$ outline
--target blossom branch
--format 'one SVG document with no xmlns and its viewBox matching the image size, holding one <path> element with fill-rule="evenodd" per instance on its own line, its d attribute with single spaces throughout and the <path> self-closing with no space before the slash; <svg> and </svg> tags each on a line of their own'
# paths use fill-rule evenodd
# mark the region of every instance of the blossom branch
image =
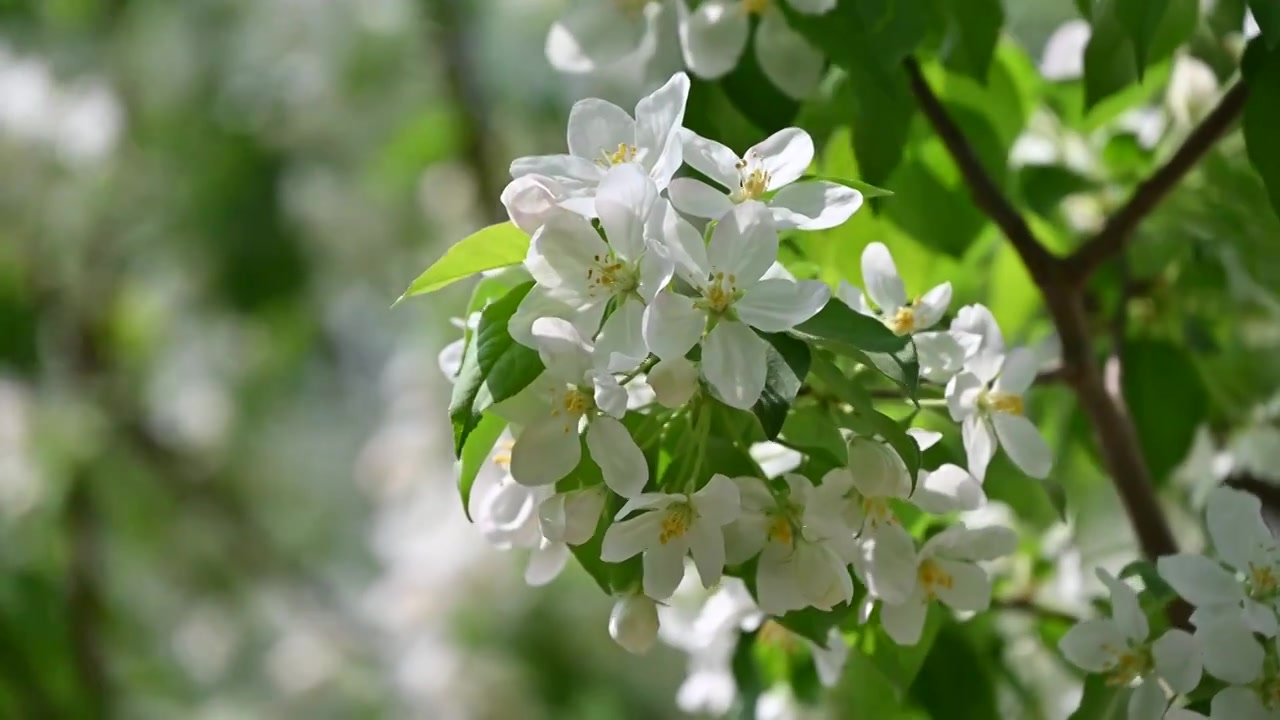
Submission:
<svg viewBox="0 0 1280 720">
<path fill-rule="evenodd" d="M 947 148 L 968 184 L 978 207 L 985 211 L 1007 236 L 1041 290 L 1061 340 L 1063 357 L 1062 378 L 1073 387 L 1080 403 L 1092 422 L 1103 458 L 1127 512 L 1143 552 L 1149 559 L 1177 552 L 1177 546 L 1166 517 L 1162 513 L 1134 427 L 1114 396 L 1106 390 L 1096 359 L 1081 286 L 1067 277 L 1068 260 L 1054 256 L 1037 240 L 1029 225 L 984 169 L 975 152 L 926 81 L 916 59 L 909 57 L 903 62 L 913 93 L 922 111 Z"/>
<path fill-rule="evenodd" d="M 1082 284 L 1106 261 L 1122 252 L 1139 224 L 1177 184 L 1235 122 L 1241 114 L 1248 95 L 1248 87 L 1241 81 L 1231 88 L 1217 105 L 1193 131 L 1169 160 L 1150 177 L 1140 185 L 1125 205 L 1112 215 L 1098 233 L 1066 259 L 1064 275 L 1074 284 Z"/>
</svg>

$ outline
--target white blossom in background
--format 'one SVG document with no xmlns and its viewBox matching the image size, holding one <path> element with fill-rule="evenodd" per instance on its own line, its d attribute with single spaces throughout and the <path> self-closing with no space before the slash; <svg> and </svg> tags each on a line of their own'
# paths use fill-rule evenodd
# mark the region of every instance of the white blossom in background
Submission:
<svg viewBox="0 0 1280 720">
<path fill-rule="evenodd" d="M 809 134 L 796 127 L 779 131 L 751 148 L 740 158 L 730 148 L 685 129 L 682 134 L 684 162 L 720 185 L 724 191 L 693 178 L 678 178 L 671 181 L 668 191 L 672 204 L 679 210 L 693 216 L 716 220 L 727 214 L 736 204 L 753 201 L 764 202 L 770 209 L 776 229 L 820 230 L 838 226 L 850 218 L 862 205 L 863 197 L 858 191 L 833 182 L 815 179 L 797 181 L 805 174 L 814 157 L 814 144 Z"/>
<path fill-rule="evenodd" d="M 1220 86 L 1215 73 L 1205 62 L 1188 54 L 1180 54 L 1175 57 L 1165 96 L 1165 105 L 1175 124 L 1185 130 L 1189 130 L 1201 121 L 1216 105 L 1220 92 Z"/>
<path fill-rule="evenodd" d="M 548 61 L 557 71 L 572 74 L 586 74 L 600 71 L 618 63 L 624 59 L 634 62 L 643 62 L 648 59 L 638 52 L 647 46 L 651 53 L 654 45 L 653 36 L 657 31 L 656 22 L 662 3 L 651 0 L 576 0 L 550 28 L 546 41 L 545 50 Z"/>
<path fill-rule="evenodd" d="M 657 640 L 659 629 L 659 618 L 655 602 L 650 598 L 643 595 L 635 594 L 619 598 L 612 609 L 609 621 L 609 633 L 616 643 L 633 654 L 645 654 Z"/>
<path fill-rule="evenodd" d="M 589 201 L 610 167 L 628 163 L 639 164 L 654 182 L 659 191 L 664 190 L 682 163 L 681 129 L 689 91 L 689 79 L 684 73 L 678 73 L 660 88 L 637 103 L 634 117 L 614 104 L 595 98 L 588 98 L 575 103 L 569 115 L 567 136 L 568 154 L 521 157 L 512 162 L 510 170 L 514 179 L 533 174 L 556 181 L 564 195 L 563 201 L 578 200 L 579 204 L 570 206 L 588 217 L 594 214 Z"/>
<path fill-rule="evenodd" d="M 631 497 L 640 492 L 648 478 L 647 465 L 640 450 L 620 419 L 626 414 L 628 394 L 611 374 L 594 363 L 593 349 L 569 322 L 556 318 L 542 318 L 533 323 L 533 333 L 546 370 L 539 378 L 503 408 L 510 421 L 522 427 L 512 450 L 511 473 L 517 482 L 530 486 L 549 485 L 568 475 L 581 460 L 580 425 L 586 423 L 586 443 L 591 456 L 600 467 L 607 487 L 624 497 Z"/>
<path fill-rule="evenodd" d="M 1039 67 L 1041 75 L 1046 79 L 1056 81 L 1067 81 L 1082 78 L 1084 71 L 1084 53 L 1092 34 L 1092 29 L 1088 21 L 1083 19 L 1072 19 L 1059 26 L 1048 39 L 1043 50 Z"/>
<path fill-rule="evenodd" d="M 1196 608 L 1191 620 L 1197 627 L 1224 618 L 1235 619 L 1255 632 L 1273 638 L 1280 629 L 1276 614 L 1277 604 L 1280 599 L 1280 546 L 1272 536 L 1261 516 L 1261 502 L 1253 495 L 1226 487 L 1221 487 L 1210 493 L 1205 511 L 1205 520 L 1214 551 L 1223 562 L 1198 554 L 1183 553 L 1159 558 L 1157 565 L 1160 574 L 1180 596 Z"/>
<path fill-rule="evenodd" d="M 1067 660 L 1088 672 L 1106 674 L 1110 684 L 1135 688 L 1129 699 L 1127 717 L 1131 720 L 1159 720 L 1164 717 L 1168 702 L 1162 682 L 1178 694 L 1190 692 L 1200 683 L 1202 666 L 1197 643 L 1189 633 L 1178 629 L 1170 630 L 1152 643 L 1149 638 L 1151 628 L 1140 606 L 1137 593 L 1129 586 L 1100 568 L 1097 575 L 1111 594 L 1111 617 L 1088 620 L 1072 627 L 1060 641 L 1059 646 Z"/>
<path fill-rule="evenodd" d="M 865 580 L 870 595 L 881 601 L 880 620 L 886 632 L 899 645 L 914 645 L 919 641 L 930 602 L 936 599 L 957 611 L 981 612 L 989 608 L 991 597 L 991 581 L 987 573 L 977 562 L 993 560 L 1013 553 L 1018 539 L 1013 531 L 1004 527 L 969 528 L 963 525 L 953 525 L 930 538 L 917 550 L 913 538 L 898 525 L 890 525 L 863 544 L 862 554 L 855 566 Z"/>
<path fill-rule="evenodd" d="M 824 306 L 830 294 L 826 285 L 816 281 L 793 281 L 780 278 L 761 279 L 777 258 L 778 238 L 763 204 L 739 204 L 715 226 L 708 245 L 687 223 L 680 223 L 689 230 L 667 237 L 676 270 L 699 294 L 696 298 L 668 292 L 660 293 L 644 311 L 644 337 L 650 351 L 662 360 L 683 357 L 701 340 L 703 375 L 724 402 L 738 409 L 748 409 L 758 400 L 766 382 L 768 343 L 754 331 L 784 332 L 814 315 Z"/>
<path fill-rule="evenodd" d="M 641 553 L 643 557 L 643 583 L 645 594 L 656 600 L 664 600 L 671 596 L 683 577 L 685 556 L 691 555 L 704 583 L 709 587 L 719 582 L 725 563 L 725 543 L 721 528 L 737 518 L 740 511 L 738 487 L 725 475 L 715 475 L 703 488 L 691 494 L 645 493 L 631 499 L 620 510 L 604 535 L 601 558 L 606 562 L 621 562 Z"/>
<path fill-rule="evenodd" d="M 736 67 L 748 43 L 753 15 L 758 17 L 754 46 L 756 59 L 764 75 L 782 92 L 797 100 L 805 99 L 816 89 L 826 62 L 823 54 L 789 26 L 785 17 L 772 0 L 705 0 L 691 11 L 686 0 L 676 0 L 679 14 L 679 35 L 686 64 L 690 71 L 702 78 L 714 80 L 727 74 Z M 776 0 L 787 3 L 796 11 L 808 14 L 824 14 L 835 7 L 836 0 Z"/>
<path fill-rule="evenodd" d="M 953 334 L 942 331 L 930 331 L 945 315 L 952 297 L 952 286 L 948 281 L 931 289 L 922 296 L 913 300 L 908 299 L 903 282 L 887 246 L 874 241 L 864 249 L 861 262 L 866 293 L 854 286 L 842 281 L 837 291 L 838 298 L 853 310 L 879 319 L 897 335 L 912 335 L 916 345 L 921 376 L 935 383 L 944 384 L 960 371 L 965 359 L 965 350 Z"/>
<path fill-rule="evenodd" d="M 1031 477 L 1042 479 L 1047 476 L 1052 464 L 1052 451 L 1038 430 L 1025 415 L 1023 396 L 1037 376 L 1038 362 L 1031 350 L 1017 347 L 1006 356 L 982 356 L 966 364 L 966 369 L 947 384 L 946 397 L 950 414 L 955 421 L 962 423 L 962 434 L 970 471 L 976 479 L 982 480 L 999 444 L 1014 464 Z"/>
</svg>

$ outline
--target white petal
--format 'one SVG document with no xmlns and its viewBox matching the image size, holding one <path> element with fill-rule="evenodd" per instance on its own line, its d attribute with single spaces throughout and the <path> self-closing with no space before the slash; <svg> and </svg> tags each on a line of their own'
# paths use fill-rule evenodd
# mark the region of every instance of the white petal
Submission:
<svg viewBox="0 0 1280 720">
<path fill-rule="evenodd" d="M 1118 626 L 1132 642 L 1137 643 L 1145 641 L 1150 631 L 1147 619 L 1140 606 L 1137 593 L 1128 585 L 1103 569 L 1099 569 L 1096 574 L 1107 588 L 1111 596 L 1112 616 Z"/>
<path fill-rule="evenodd" d="M 1114 621 L 1108 618 L 1098 618 L 1082 622 L 1069 629 L 1059 642 L 1058 647 L 1068 661 L 1087 672 L 1098 673 L 1110 671 L 1119 653 L 1128 647 L 1125 635 Z"/>
<path fill-rule="evenodd" d="M 906 432 L 915 442 L 921 451 L 927 451 L 941 441 L 943 434 L 935 431 L 926 430 L 922 428 L 909 428 Z"/>
<path fill-rule="evenodd" d="M 668 191 L 671 202 L 679 211 L 697 217 L 712 219 L 719 219 L 732 210 L 734 204 L 724 192 L 693 178 L 678 178 L 671 181 Z"/>
<path fill-rule="evenodd" d="M 801 129 L 792 127 L 777 131 L 763 141 L 751 147 L 744 156 L 749 160 L 757 159 L 770 176 L 768 189 L 776 190 L 794 182 L 806 172 L 813 159 L 814 153 L 814 144 L 808 133 Z"/>
<path fill-rule="evenodd" d="M 741 10 L 737 3 L 726 0 L 705 0 L 690 14 L 686 0 L 676 0 L 680 18 L 679 32 L 685 63 L 693 73 L 705 79 L 716 79 L 726 74 L 736 66 L 747 43 L 749 28 L 749 18 Z"/>
<path fill-rule="evenodd" d="M 646 250 L 639 261 L 639 281 L 636 291 L 645 305 L 652 302 L 655 296 L 668 285 L 674 273 L 674 264 L 666 245 L 661 245 L 651 240 L 646 243 Z"/>
<path fill-rule="evenodd" d="M 622 647 L 633 654 L 642 654 L 648 651 L 657 639 L 659 628 L 659 618 L 656 605 L 652 599 L 637 595 L 631 595 L 619 599 L 615 604 L 609 619 L 609 635 Z"/>
<path fill-rule="evenodd" d="M 724 537 L 719 527 L 695 521 L 689 532 L 689 541 L 690 551 L 704 587 L 710 588 L 719 583 L 723 572 L 726 551 Z"/>
<path fill-rule="evenodd" d="M 529 156 L 518 158 L 510 164 L 510 173 L 513 178 L 534 175 L 549 177 L 559 183 L 564 191 L 569 194 L 586 191 L 595 187 L 603 175 L 603 169 L 589 159 L 568 154 Z"/>
<path fill-rule="evenodd" d="M 873 242 L 867 246 L 862 255 L 862 268 L 864 284 L 867 294 L 885 315 L 891 315 L 899 308 L 907 304 L 905 288 L 889 250 L 883 243 Z"/>
<path fill-rule="evenodd" d="M 685 502 L 687 499 L 685 495 L 668 493 L 654 492 L 650 493 L 643 493 L 635 497 L 628 499 L 615 515 L 615 520 L 621 520 L 633 513 L 650 509 L 661 509 L 666 508 L 673 504 Z"/>
<path fill-rule="evenodd" d="M 437 365 L 448 381 L 453 382 L 460 371 L 465 348 L 465 340 L 460 339 L 448 344 L 437 356 Z"/>
<path fill-rule="evenodd" d="M 1277 620 L 1275 608 L 1271 605 L 1258 602 L 1247 598 L 1244 603 L 1244 611 L 1245 623 L 1254 631 L 1268 638 L 1275 637 L 1280 626 Z"/>
<path fill-rule="evenodd" d="M 518 483 L 528 486 L 548 485 L 566 477 L 577 465 L 582 455 L 575 417 L 572 427 L 556 418 L 548 418 L 546 421 L 526 427 L 517 439 L 512 449 L 511 473 Z"/>
<path fill-rule="evenodd" d="M 854 588 L 847 566 L 840 557 L 824 544 L 816 544 L 805 541 L 798 541 L 795 546 L 797 557 L 797 572 L 802 592 L 811 605 L 819 609 L 828 610 L 843 602 L 851 602 Z"/>
<path fill-rule="evenodd" d="M 927 615 L 928 605 L 927 599 L 922 593 L 918 592 L 901 604 L 882 604 L 880 617 L 883 628 L 892 640 L 900 646 L 913 646 L 919 642 Z"/>
<path fill-rule="evenodd" d="M 1159 682 L 1153 679 L 1147 679 L 1134 689 L 1127 704 L 1127 720 L 1162 720 L 1168 703 Z"/>
<path fill-rule="evenodd" d="M 737 518 L 740 513 L 741 502 L 738 484 L 723 474 L 715 474 L 707 484 L 693 495 L 693 503 L 698 512 L 700 521 L 714 527 L 719 527 L 727 524 Z"/>
<path fill-rule="evenodd" d="M 586 374 L 592 367 L 592 349 L 582 338 L 571 322 L 560 318 L 541 318 L 533 322 L 532 333 L 541 359 L 550 375 L 567 383 L 581 384 Z"/>
<path fill-rule="evenodd" d="M 835 8 L 837 4 L 837 0 L 787 0 L 788 4 L 797 11 L 806 14 L 810 14 L 817 15 L 824 14 Z"/>
<path fill-rule="evenodd" d="M 1255 495 L 1223 486 L 1212 491 L 1208 498 L 1205 512 L 1206 524 L 1215 550 L 1220 557 L 1230 565 L 1244 572 L 1248 572 L 1250 563 L 1259 561 L 1259 550 L 1272 547 L 1276 544 L 1262 519 L 1260 502 Z"/>
<path fill-rule="evenodd" d="M 771 615 L 781 615 L 804 607 L 809 603 L 799 591 L 799 584 L 796 574 L 796 565 L 792 560 L 793 554 L 790 547 L 784 547 L 772 542 L 761 554 L 758 564 L 756 583 L 760 609 Z"/>
<path fill-rule="evenodd" d="M 559 292 L 559 297 L 571 302 L 577 300 L 581 306 L 601 295 L 590 285 L 588 273 L 598 264 L 595 258 L 608 255 L 608 247 L 587 220 L 568 214 L 552 216 L 532 237 L 525 264 L 533 278 L 541 285 Z"/>
<path fill-rule="evenodd" d="M 931 555 L 970 562 L 992 560 L 1012 554 L 1016 548 L 1018 540 L 1016 532 L 1007 527 L 996 525 L 973 528 L 963 525 L 952 525 L 930 538 L 922 547 L 921 555 Z"/>
<path fill-rule="evenodd" d="M 557 204 L 557 198 L 565 192 L 554 179 L 538 175 L 526 175 L 514 179 L 505 187 L 501 195 L 501 201 L 505 208 L 512 223 L 526 233 L 532 235 L 545 223 L 548 217 L 562 211 Z"/>
<path fill-rule="evenodd" d="M 1012 350 L 1006 355 L 999 374 L 996 379 L 993 387 L 995 391 L 1019 395 L 1024 394 L 1034 381 L 1038 372 L 1039 362 L 1034 352 L 1028 348 L 1020 347 Z"/>
<path fill-rule="evenodd" d="M 753 332 L 750 327 L 740 322 L 722 319 L 708 334 L 702 345 L 702 370 L 707 380 L 723 402 L 738 409 L 750 409 L 758 400 L 765 386 L 767 373 L 767 343 Z"/>
<path fill-rule="evenodd" d="M 989 384 L 997 377 L 1003 364 L 1005 357 L 1002 353 L 998 353 L 984 349 L 966 358 L 965 369 L 974 375 L 985 384 Z M 953 332 L 953 336 L 962 341 L 964 336 Z"/>
<path fill-rule="evenodd" d="M 1246 684 L 1258 679 L 1262 671 L 1265 652 L 1251 631 L 1238 619 L 1223 619 L 1197 629 L 1195 637 L 1200 647 L 1204 668 L 1211 675 L 1232 684 Z"/>
<path fill-rule="evenodd" d="M 669 408 L 678 408 L 684 405 L 696 391 L 698 386 L 698 371 L 695 365 L 683 357 L 674 357 L 659 362 L 647 373 L 646 380 L 653 389 L 658 403 Z"/>
<path fill-rule="evenodd" d="M 928 381 L 939 384 L 946 384 L 964 367 L 964 350 L 953 336 L 946 332 L 921 332 L 913 335 L 921 376 Z"/>
<path fill-rule="evenodd" d="M 582 337 L 591 337 L 597 332 L 606 304 L 601 302 L 582 308 L 579 303 L 569 303 L 556 293 L 541 285 L 534 285 L 522 300 L 515 313 L 508 322 L 508 332 L 515 341 L 526 347 L 537 350 L 537 344 L 533 337 L 531 325 L 539 319 L 549 317 L 563 318 L 573 323 Z"/>
<path fill-rule="evenodd" d="M 1175 693 L 1184 694 L 1191 692 L 1199 685 L 1202 674 L 1202 664 L 1200 659 L 1199 648 L 1192 635 L 1180 629 L 1172 629 L 1167 632 L 1153 644 L 1152 651 L 1156 673 L 1167 682 Z"/>
<path fill-rule="evenodd" d="M 685 113 L 690 86 L 689 78 L 684 72 L 677 72 L 664 85 L 640 100 L 636 107 L 636 142 L 641 154 L 638 159 L 648 170 L 659 190 L 666 188 L 669 182 L 682 163 L 683 145 L 680 132 Z"/>
<path fill-rule="evenodd" d="M 602 159 L 605 153 L 614 153 L 620 145 L 634 145 L 636 134 L 635 122 L 625 110 L 609 102 L 595 98 L 586 98 L 575 103 L 570 112 L 568 120 L 568 147 L 572 155 L 593 161 Z"/>
<path fill-rule="evenodd" d="M 1234 576 L 1216 562 L 1202 555 L 1184 553 L 1159 558 L 1157 562 L 1158 574 L 1182 597 L 1195 607 L 1219 604 L 1237 604 L 1244 599 L 1244 591 Z"/>
<path fill-rule="evenodd" d="M 617 62 L 633 52 L 639 47 L 645 30 L 645 21 L 643 15 L 623 12 L 613 3 L 580 2 L 571 7 L 552 27 L 547 37 L 545 51 L 550 64 L 561 72 L 577 74 L 590 73 Z"/>
<path fill-rule="evenodd" d="M 738 288 L 746 288 L 757 282 L 777 259 L 779 241 L 766 205 L 756 202 L 747 202 L 737 206 L 728 214 L 721 219 L 714 229 L 707 249 L 709 262 L 713 273 L 720 272 L 734 277 Z"/>
<path fill-rule="evenodd" d="M 895 450 L 883 442 L 863 436 L 853 436 L 847 443 L 847 454 L 850 471 L 856 488 L 867 498 L 893 499 L 906 498 L 911 493 L 912 482 L 906 466 Z"/>
<path fill-rule="evenodd" d="M 741 321 L 763 332 L 781 332 L 789 330 L 817 314 L 826 304 L 830 297 L 829 287 L 819 281 L 792 281 L 779 279 L 762 280 L 750 288 L 733 306 Z"/>
<path fill-rule="evenodd" d="M 529 558 L 524 577 L 526 584 L 533 587 L 539 587 L 547 584 L 556 578 L 565 567 L 570 554 L 568 546 L 562 543 L 556 543 L 545 541 L 532 552 Z"/>
<path fill-rule="evenodd" d="M 984 611 L 990 606 L 991 592 L 991 581 L 983 569 L 973 563 L 938 559 L 934 560 L 951 579 L 950 584 L 935 586 L 935 591 L 941 601 L 956 610 L 978 612 Z"/>
<path fill-rule="evenodd" d="M 769 202 L 775 225 L 779 229 L 821 230 L 835 227 L 845 223 L 863 204 L 863 195 L 857 191 L 839 184 L 815 180 L 795 183 L 782 187 Z"/>
<path fill-rule="evenodd" d="M 875 315 L 874 310 L 869 306 L 861 289 L 842 280 L 838 285 L 836 295 L 838 299 L 852 309 L 864 315 Z"/>
<path fill-rule="evenodd" d="M 625 163 L 611 168 L 605 175 L 597 191 L 595 203 L 597 213 L 609 244 L 622 259 L 635 262 L 645 249 L 643 229 L 645 223 L 658 197 L 658 192 L 653 182 L 637 164 Z"/>
<path fill-rule="evenodd" d="M 600 330 L 593 352 L 593 362 L 595 366 L 618 372 L 625 372 L 635 367 L 648 355 L 648 349 L 643 336 L 643 316 L 646 308 L 632 297 L 623 300 L 606 320 Z"/>
<path fill-rule="evenodd" d="M 952 287 L 950 282 L 944 282 L 928 291 L 918 302 L 915 307 L 914 327 L 918 330 L 924 330 L 934 325 L 941 320 L 950 304 L 952 296 Z"/>
<path fill-rule="evenodd" d="M 917 559 L 914 541 L 899 525 L 889 525 L 863 544 L 864 559 L 862 564 L 868 591 L 873 596 L 884 600 L 888 603 L 901 603 L 906 601 L 917 585 Z"/>
<path fill-rule="evenodd" d="M 683 358 L 701 337 L 706 323 L 705 315 L 695 308 L 692 299 L 672 292 L 663 292 L 658 294 L 644 312 L 643 321 L 643 335 L 649 351 L 661 359 Z"/>
<path fill-rule="evenodd" d="M 1038 479 L 1043 479 L 1049 474 L 1053 463 L 1052 451 L 1036 427 L 1025 416 L 996 412 L 992 418 L 996 434 L 1001 445 L 1013 463 L 1029 476 Z"/>
<path fill-rule="evenodd" d="M 593 397 L 596 406 L 602 413 L 620 419 L 625 415 L 629 399 L 627 389 L 622 387 L 617 380 L 610 372 L 600 369 L 594 369 L 587 375 L 594 390 Z"/>
<path fill-rule="evenodd" d="M 821 684 L 825 687 L 834 687 L 839 683 L 849 654 L 849 647 L 843 635 L 838 628 L 833 627 L 828 633 L 827 642 L 827 647 L 823 648 L 814 644 L 810 649 Z"/>
<path fill-rule="evenodd" d="M 615 563 L 624 561 L 659 544 L 658 540 L 664 518 L 662 510 L 643 513 L 635 518 L 611 524 L 603 537 L 601 558 L 604 562 Z"/>
<path fill-rule="evenodd" d="M 725 526 L 723 530 L 726 549 L 726 563 L 732 565 L 746 562 L 762 551 L 768 541 L 768 529 L 771 521 L 762 513 L 743 513 L 737 520 Z"/>
<path fill-rule="evenodd" d="M 621 422 L 610 417 L 602 416 L 589 423 L 586 439 L 591 456 L 601 468 L 605 484 L 615 493 L 625 498 L 633 497 L 639 494 L 648 480 L 648 468 L 644 455 Z"/>
<path fill-rule="evenodd" d="M 966 452 L 968 468 L 972 475 L 981 482 L 985 479 L 985 472 L 996 451 L 996 440 L 993 429 L 985 418 L 977 415 L 972 415 L 963 419 L 962 432 L 963 442 Z M 956 380 L 960 380 L 965 375 L 957 376 Z"/>
<path fill-rule="evenodd" d="M 1004 342 L 1002 334 L 993 316 L 988 308 L 978 303 L 960 308 L 950 327 L 952 331 L 964 332 L 976 335 L 981 339 L 977 349 L 1002 354 L 1004 350 Z"/>
<path fill-rule="evenodd" d="M 685 280 L 698 287 L 706 282 L 711 270 L 710 262 L 707 257 L 707 247 L 702 235 L 687 221 L 680 217 L 671 203 L 660 203 L 655 212 L 655 219 L 651 222 L 656 226 L 654 231 L 664 246 L 677 271 Z"/>
<path fill-rule="evenodd" d="M 736 188 L 740 182 L 738 164 L 741 159 L 733 150 L 718 142 L 701 136 L 688 129 L 683 129 L 681 135 L 684 148 L 684 161 L 699 172 L 730 190 Z"/>
<path fill-rule="evenodd" d="M 643 583 L 645 594 L 656 600 L 665 600 L 670 597 L 683 579 L 685 571 L 684 559 L 687 547 L 684 543 L 670 542 L 666 544 L 656 543 L 644 552 L 643 567 L 644 572 Z"/>
<path fill-rule="evenodd" d="M 764 75 L 780 90 L 793 99 L 804 100 L 811 96 L 821 80 L 826 61 L 824 55 L 809 43 L 802 35 L 791 29 L 782 13 L 775 8 L 770 8 L 762 14 L 755 36 L 755 54 Z"/>
<path fill-rule="evenodd" d="M 931 472 L 923 473 L 911 498 L 914 504 L 926 512 L 939 515 L 955 512 L 976 510 L 985 503 L 986 497 L 982 487 L 968 472 L 957 466 L 950 464 L 946 464 Z"/>
<path fill-rule="evenodd" d="M 1215 695 L 1211 703 L 1211 719 L 1216 720 L 1274 720 L 1274 716 L 1262 703 L 1255 691 L 1246 687 L 1227 687 Z"/>
<path fill-rule="evenodd" d="M 606 494 L 602 488 L 595 486 L 553 496 L 542 503 L 539 509 L 540 526 L 544 535 L 550 540 L 576 546 L 586 542 L 594 536 L 606 499 Z"/>
</svg>

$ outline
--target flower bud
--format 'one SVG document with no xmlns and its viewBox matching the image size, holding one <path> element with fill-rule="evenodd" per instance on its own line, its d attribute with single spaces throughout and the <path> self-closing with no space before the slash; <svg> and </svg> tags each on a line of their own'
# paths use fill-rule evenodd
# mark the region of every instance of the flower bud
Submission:
<svg viewBox="0 0 1280 720">
<path fill-rule="evenodd" d="M 905 498 L 910 495 L 912 484 L 906 465 L 893 449 L 883 442 L 865 436 L 853 436 L 848 442 L 849 469 L 860 481 L 864 494 L 876 497 L 894 497 Z"/>
<path fill-rule="evenodd" d="M 692 397 L 698 386 L 698 371 L 695 364 L 682 357 L 659 361 L 649 372 L 646 377 L 647 382 L 652 389 L 658 402 L 665 407 L 676 408 L 683 406 Z"/>
<path fill-rule="evenodd" d="M 584 543 L 594 535 L 606 498 L 603 486 L 596 486 L 554 495 L 541 503 L 539 510 L 539 518 L 541 531 L 544 537 L 551 541 L 577 545 Z"/>
<path fill-rule="evenodd" d="M 513 179 L 501 193 L 501 201 L 506 209 L 512 223 L 526 233 L 531 235 L 544 224 L 549 216 L 558 210 L 556 199 L 560 192 L 559 184 L 550 178 L 538 175 L 526 175 Z"/>
<path fill-rule="evenodd" d="M 609 622 L 609 632 L 614 641 L 629 652 L 636 654 L 643 654 L 651 648 L 656 639 L 659 626 L 659 619 L 654 601 L 646 596 L 637 593 L 618 599 L 612 610 Z"/>
</svg>

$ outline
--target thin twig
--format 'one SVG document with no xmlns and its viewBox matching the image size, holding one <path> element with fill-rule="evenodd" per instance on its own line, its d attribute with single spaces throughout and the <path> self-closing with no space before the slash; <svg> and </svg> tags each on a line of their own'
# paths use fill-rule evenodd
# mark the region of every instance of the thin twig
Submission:
<svg viewBox="0 0 1280 720">
<path fill-rule="evenodd" d="M 1083 284 L 1093 272 L 1109 259 L 1119 254 L 1127 244 L 1139 224 L 1207 152 L 1219 138 L 1229 130 L 1241 114 L 1248 96 L 1248 87 L 1240 81 L 1224 95 L 1218 104 L 1192 132 L 1169 160 L 1137 188 L 1126 204 L 1110 217 L 1098 234 L 1083 245 L 1065 261 L 1064 274 L 1073 284 Z"/>
</svg>

